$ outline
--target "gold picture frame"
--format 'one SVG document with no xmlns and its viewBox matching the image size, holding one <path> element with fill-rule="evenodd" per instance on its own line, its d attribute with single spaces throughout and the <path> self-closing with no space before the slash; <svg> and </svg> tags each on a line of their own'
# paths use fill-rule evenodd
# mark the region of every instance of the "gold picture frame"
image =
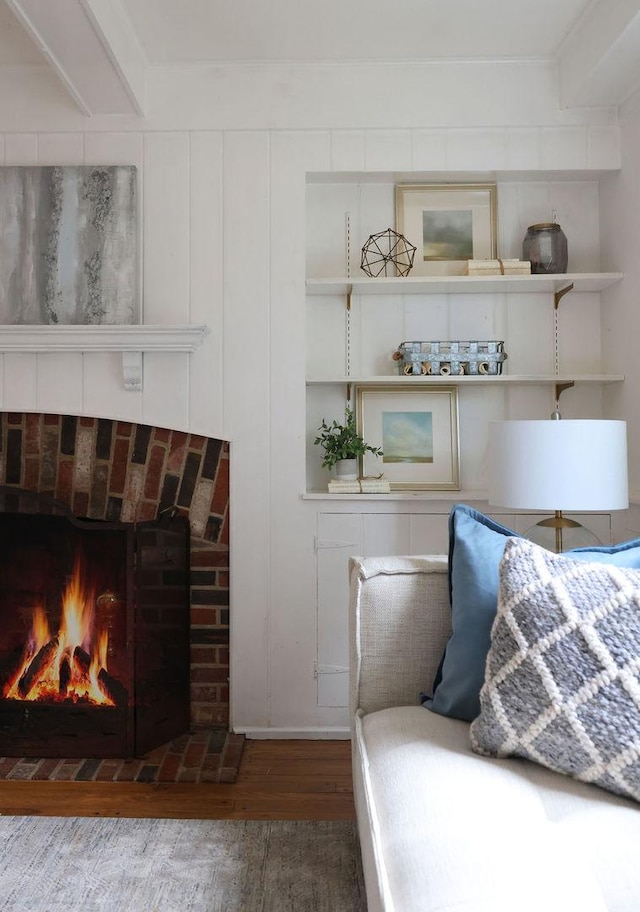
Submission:
<svg viewBox="0 0 640 912">
<path fill-rule="evenodd" d="M 495 259 L 497 255 L 497 188 L 495 183 L 437 183 L 433 184 L 399 184 L 395 186 L 396 230 L 407 238 L 417 248 L 411 275 L 461 275 L 466 273 L 468 259 Z"/>
<path fill-rule="evenodd" d="M 370 446 L 383 449 L 382 457 L 367 453 L 361 459 L 361 477 L 383 475 L 390 482 L 391 491 L 460 490 L 458 416 L 458 389 L 453 386 L 427 386 L 407 383 L 403 384 L 368 384 L 355 387 L 357 429 Z"/>
</svg>

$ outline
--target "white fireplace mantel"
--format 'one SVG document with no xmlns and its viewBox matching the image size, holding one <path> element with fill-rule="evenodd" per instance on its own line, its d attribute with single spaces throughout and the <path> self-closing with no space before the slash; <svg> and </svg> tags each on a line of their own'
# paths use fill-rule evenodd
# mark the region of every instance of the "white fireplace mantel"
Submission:
<svg viewBox="0 0 640 912">
<path fill-rule="evenodd" d="M 0 352 L 46 353 L 75 352 L 121 352 L 123 359 L 123 375 L 125 389 L 139 392 L 143 387 L 143 352 L 192 352 L 201 345 L 204 338 L 210 331 L 207 325 L 99 325 L 95 326 L 77 325 L 1 325 L 0 330 Z"/>
</svg>

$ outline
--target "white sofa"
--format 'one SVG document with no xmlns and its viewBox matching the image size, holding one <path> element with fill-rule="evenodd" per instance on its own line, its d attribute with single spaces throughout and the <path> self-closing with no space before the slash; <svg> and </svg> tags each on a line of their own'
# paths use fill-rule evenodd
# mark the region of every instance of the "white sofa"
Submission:
<svg viewBox="0 0 640 912">
<path fill-rule="evenodd" d="M 520 759 L 501 760 L 478 756 L 469 748 L 469 724 L 433 713 L 419 704 L 419 693 L 429 691 L 450 632 L 446 557 L 352 558 L 350 564 L 351 682 L 354 788 L 369 912 L 617 912 L 640 912 L 640 805 Z"/>
</svg>

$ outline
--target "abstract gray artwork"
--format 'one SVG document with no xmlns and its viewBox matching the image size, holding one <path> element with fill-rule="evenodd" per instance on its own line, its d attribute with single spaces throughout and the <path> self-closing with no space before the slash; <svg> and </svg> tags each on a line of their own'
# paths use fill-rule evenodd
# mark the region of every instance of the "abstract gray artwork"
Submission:
<svg viewBox="0 0 640 912">
<path fill-rule="evenodd" d="M 136 166 L 20 167 L 0 167 L 0 324 L 130 324 L 139 322 L 136 178 Z"/>
</svg>

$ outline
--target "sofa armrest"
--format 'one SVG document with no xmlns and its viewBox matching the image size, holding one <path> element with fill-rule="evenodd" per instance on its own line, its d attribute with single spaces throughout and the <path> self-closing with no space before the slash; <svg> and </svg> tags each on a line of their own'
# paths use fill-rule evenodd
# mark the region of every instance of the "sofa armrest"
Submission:
<svg viewBox="0 0 640 912">
<path fill-rule="evenodd" d="M 349 565 L 350 588 L 349 603 L 350 641 L 350 708 L 352 721 L 358 709 L 366 713 L 392 706 L 418 704 L 420 692 L 429 693 L 451 629 L 446 555 L 401 557 L 351 558 Z"/>
</svg>

